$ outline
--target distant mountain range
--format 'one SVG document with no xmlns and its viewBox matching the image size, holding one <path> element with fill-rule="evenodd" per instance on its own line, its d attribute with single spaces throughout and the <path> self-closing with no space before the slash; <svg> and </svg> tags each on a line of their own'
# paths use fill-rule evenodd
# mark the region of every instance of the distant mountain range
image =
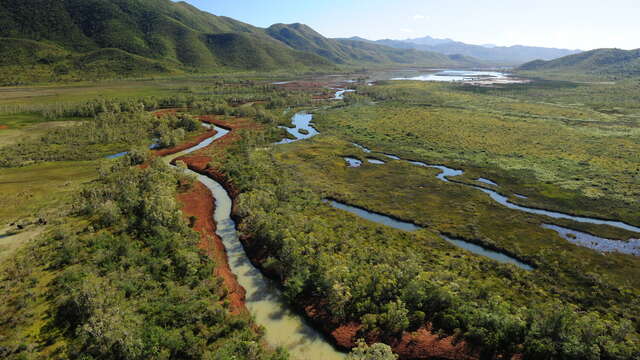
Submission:
<svg viewBox="0 0 640 360">
<path fill-rule="evenodd" d="M 426 36 L 426 37 L 402 40 L 389 40 L 389 39 L 373 41 L 357 37 L 352 39 L 388 46 L 400 49 L 412 49 L 439 53 L 447 55 L 460 55 L 480 60 L 493 65 L 507 65 L 509 66 L 518 65 L 535 60 L 550 60 L 569 55 L 580 53 L 580 50 L 574 50 L 538 47 L 523 46 L 519 45 L 506 47 L 491 44 L 483 45 L 473 45 L 460 42 L 449 39 L 439 39 Z"/>
<path fill-rule="evenodd" d="M 541 73 L 558 73 L 582 75 L 612 79 L 619 79 L 629 77 L 640 77 L 640 49 L 632 50 L 608 49 L 598 49 L 549 61 L 538 60 L 527 63 L 519 67 L 518 70 L 523 71 L 533 71 Z"/>
<path fill-rule="evenodd" d="M 395 48 L 363 41 L 328 39 L 303 24 L 283 25 L 279 24 L 263 29 L 227 17 L 217 16 L 202 11 L 186 3 L 167 0 L 0 0 L 0 78 L 5 84 L 33 81 L 52 81 L 62 79 L 81 79 L 144 76 L 159 74 L 240 70 L 330 70 L 342 65 L 361 66 L 395 64 L 447 67 L 463 67 L 476 66 L 482 62 L 463 56 Z"/>
<path fill-rule="evenodd" d="M 328 39 L 306 25 L 297 23 L 298 24 L 275 24 L 265 30 L 267 34 L 294 49 L 315 54 L 337 64 L 418 64 L 430 66 L 445 66 L 460 67 L 477 66 L 481 64 L 478 60 L 468 57 L 463 57 L 455 55 L 444 55 L 439 53 L 409 49 L 400 49 L 355 39 Z"/>
</svg>

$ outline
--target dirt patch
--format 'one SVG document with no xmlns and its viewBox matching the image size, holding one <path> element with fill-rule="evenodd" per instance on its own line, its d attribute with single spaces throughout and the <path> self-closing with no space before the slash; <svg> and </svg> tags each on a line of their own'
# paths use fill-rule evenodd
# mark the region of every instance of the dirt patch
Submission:
<svg viewBox="0 0 640 360">
<path fill-rule="evenodd" d="M 191 189 L 184 193 L 178 194 L 178 199 L 182 206 L 183 215 L 187 218 L 193 216 L 196 218 L 193 228 L 199 233 L 201 239 L 198 246 L 204 252 L 215 261 L 215 275 L 223 279 L 223 283 L 227 291 L 227 299 L 230 304 L 230 312 L 233 314 L 239 314 L 247 311 L 245 304 L 245 291 L 240 285 L 232 272 L 228 263 L 226 251 L 223 243 L 220 237 L 216 235 L 216 225 L 213 219 L 215 201 L 211 193 L 204 185 L 199 182 L 195 182 Z"/>
<path fill-rule="evenodd" d="M 474 360 L 479 358 L 476 352 L 471 349 L 463 342 L 457 342 L 451 337 L 442 338 L 433 332 L 428 327 L 424 327 L 412 333 L 404 333 L 402 337 L 396 340 L 391 344 L 393 349 L 396 353 L 401 354 L 402 359 L 428 359 L 433 358 Z M 375 343 L 378 339 L 373 338 L 368 340 Z"/>
</svg>

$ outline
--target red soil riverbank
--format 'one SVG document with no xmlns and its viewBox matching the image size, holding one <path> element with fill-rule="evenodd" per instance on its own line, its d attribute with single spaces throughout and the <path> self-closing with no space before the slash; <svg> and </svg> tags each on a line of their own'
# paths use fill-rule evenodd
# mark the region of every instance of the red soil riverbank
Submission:
<svg viewBox="0 0 640 360">
<path fill-rule="evenodd" d="M 455 342 L 452 337 L 442 338 L 425 326 L 414 333 L 405 333 L 399 338 L 384 339 L 402 359 L 421 359 L 438 358 L 456 360 L 474 360 L 478 358 L 475 353 L 463 342 Z M 326 310 L 320 299 L 299 299 L 297 306 L 306 313 L 307 317 L 319 328 L 340 348 L 347 350 L 355 346 L 355 342 L 360 334 L 361 325 L 353 322 L 345 324 L 340 324 L 335 321 Z M 238 190 L 229 182 L 227 178 L 216 169 L 208 166 L 212 159 L 201 151 L 176 159 L 184 162 L 191 170 L 211 178 L 222 184 L 229 193 L 234 202 L 239 194 Z M 216 145 L 222 149 L 237 139 L 239 134 L 232 132 L 237 129 L 256 127 L 255 123 L 248 122 L 226 122 L 213 117 L 200 117 L 201 120 L 220 126 L 233 129 L 228 136 L 217 141 Z M 258 244 L 253 244 L 251 237 L 242 237 L 242 241 L 252 262 L 264 271 L 262 264 L 268 255 Z M 377 333 L 368 333 L 365 337 L 370 343 L 383 341 Z M 234 220 L 239 223 L 242 219 L 238 217 L 234 208 Z M 267 276 L 274 277 L 275 274 L 266 273 Z"/>
<path fill-rule="evenodd" d="M 183 215 L 187 218 L 192 216 L 196 218 L 193 228 L 200 234 L 200 240 L 198 247 L 215 261 L 214 274 L 223 280 L 224 287 L 227 291 L 227 299 L 230 305 L 230 312 L 235 315 L 248 311 L 245 304 L 245 290 L 239 284 L 228 263 L 228 259 L 222 239 L 216 233 L 216 225 L 213 219 L 215 208 L 215 200 L 209 190 L 199 182 L 195 182 L 192 187 L 186 192 L 178 194 L 177 199 L 182 206 Z M 208 138 L 216 134 L 216 130 L 211 130 L 190 141 L 169 149 L 157 150 L 152 153 L 157 156 L 166 156 L 180 152 L 196 145 Z M 153 114 L 160 116 L 176 112 L 176 109 L 167 109 Z M 219 144 L 220 140 L 215 144 Z"/>
<path fill-rule="evenodd" d="M 183 205 L 185 216 L 196 216 L 197 220 L 194 227 L 201 235 L 200 248 L 216 260 L 216 274 L 223 278 L 225 286 L 229 291 L 229 300 L 232 305 L 232 311 L 246 311 L 244 300 L 244 289 L 239 285 L 235 276 L 231 271 L 227 261 L 226 251 L 221 240 L 215 233 L 215 223 L 212 218 L 214 203 L 211 193 L 202 184 L 198 183 L 191 191 L 180 195 L 179 199 Z M 436 334 L 427 326 L 411 333 L 404 333 L 401 337 L 382 339 L 380 335 L 374 332 L 365 334 L 365 338 L 369 343 L 382 342 L 388 343 L 401 359 L 430 359 L 435 358 L 455 360 L 478 360 L 477 352 L 471 349 L 463 342 L 455 342 L 452 337 L 442 338 Z M 356 339 L 361 335 L 361 325 L 355 322 L 340 324 L 333 319 L 321 299 L 312 298 L 306 299 L 300 298 L 297 307 L 307 315 L 311 322 L 324 332 L 337 347 L 348 350 L 355 346 Z M 193 171 L 211 178 L 223 185 L 234 202 L 234 220 L 238 223 L 242 222 L 235 210 L 235 202 L 239 192 L 223 173 L 209 166 L 211 161 L 210 150 L 206 148 L 175 160 L 182 161 Z M 205 122 L 230 129 L 232 131 L 228 135 L 214 142 L 216 150 L 223 152 L 225 148 L 240 138 L 237 130 L 259 128 L 259 124 L 247 119 L 222 120 L 214 116 L 200 116 L 199 119 Z M 253 242 L 251 237 L 242 236 L 241 240 L 252 262 L 264 272 L 263 263 L 268 254 L 260 245 Z M 266 276 L 275 277 L 276 274 L 266 272 Z M 178 152 L 173 149 L 168 154 Z M 180 146 L 183 150 L 189 147 Z"/>
<path fill-rule="evenodd" d="M 187 217 L 195 216 L 196 220 L 193 227 L 200 235 L 201 240 L 197 246 L 215 261 L 215 275 L 223 279 L 224 286 L 227 290 L 227 300 L 229 301 L 231 314 L 239 314 L 247 311 L 245 304 L 245 291 L 239 284 L 228 263 L 225 247 L 221 239 L 216 233 L 216 225 L 213 219 L 213 215 L 215 210 L 215 201 L 210 191 L 201 182 L 195 182 L 190 190 L 184 193 L 178 194 L 178 200 L 182 205 L 183 214 Z"/>
</svg>

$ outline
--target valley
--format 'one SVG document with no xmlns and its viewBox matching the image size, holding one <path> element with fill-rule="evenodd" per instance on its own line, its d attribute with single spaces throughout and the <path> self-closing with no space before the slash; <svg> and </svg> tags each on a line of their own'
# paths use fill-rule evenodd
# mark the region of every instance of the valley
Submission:
<svg viewBox="0 0 640 360">
<path fill-rule="evenodd" d="M 583 52 L 552 47 L 475 45 L 432 37 L 373 41 L 358 37 L 329 37 L 302 23 L 257 25 L 205 12 L 188 3 L 163 0 L 72 0 L 27 2 L 0 0 L 0 359 L 395 360 L 632 360 L 640 358 L 640 82 L 638 50 L 598 49 Z M 426 22 L 427 16 L 413 13 L 405 26 Z M 354 17 L 352 26 L 368 22 Z"/>
</svg>

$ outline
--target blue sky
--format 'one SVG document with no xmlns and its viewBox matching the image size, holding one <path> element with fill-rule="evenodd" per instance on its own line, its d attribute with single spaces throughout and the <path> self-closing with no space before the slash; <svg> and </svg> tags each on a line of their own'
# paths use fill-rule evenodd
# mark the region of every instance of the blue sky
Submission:
<svg viewBox="0 0 640 360">
<path fill-rule="evenodd" d="M 479 0 L 255 0 L 187 0 L 200 9 L 219 15 L 228 16 L 261 27 L 266 27 L 274 23 L 305 23 L 327 37 L 344 37 L 359 36 L 371 39 L 393 38 L 398 39 L 421 37 L 426 35 L 457 40 L 475 44 L 513 45 L 517 44 L 568 48 L 585 50 L 603 47 L 616 47 L 628 49 L 640 48 L 640 0 Z"/>
</svg>

